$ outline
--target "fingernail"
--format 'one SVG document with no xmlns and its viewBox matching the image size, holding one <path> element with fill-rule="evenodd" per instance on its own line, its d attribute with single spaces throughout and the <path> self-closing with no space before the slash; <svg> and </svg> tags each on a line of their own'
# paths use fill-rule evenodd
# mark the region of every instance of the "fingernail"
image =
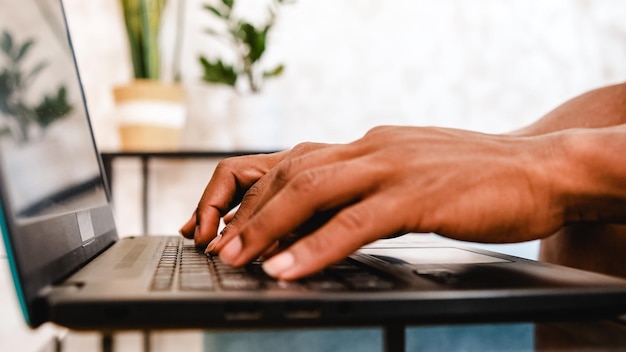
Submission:
<svg viewBox="0 0 626 352">
<path fill-rule="evenodd" d="M 207 254 L 207 255 L 212 253 L 212 252 L 215 248 L 222 238 L 222 233 L 219 233 L 208 245 L 204 253 Z"/>
<path fill-rule="evenodd" d="M 263 263 L 262 267 L 265 272 L 272 277 L 276 277 L 285 271 L 293 267 L 295 260 L 294 255 L 290 252 L 283 252 L 276 255 L 271 258 Z"/>
<path fill-rule="evenodd" d="M 228 264 L 232 264 L 241 251 L 242 247 L 242 243 L 239 236 L 236 236 L 231 240 L 224 246 L 220 252 L 220 258 Z"/>
</svg>

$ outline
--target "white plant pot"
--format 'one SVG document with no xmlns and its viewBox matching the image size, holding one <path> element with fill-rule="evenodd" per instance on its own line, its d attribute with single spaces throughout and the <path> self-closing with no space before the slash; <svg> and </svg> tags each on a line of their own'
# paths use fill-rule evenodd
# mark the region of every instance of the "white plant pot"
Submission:
<svg viewBox="0 0 626 352">
<path fill-rule="evenodd" d="M 231 131 L 232 107 L 236 94 L 233 88 L 225 85 L 209 84 L 200 82 L 186 85 L 187 97 L 188 115 L 187 124 L 183 133 L 182 146 L 189 149 L 230 150 L 234 148 L 233 139 Z"/>
<path fill-rule="evenodd" d="M 185 93 L 181 86 L 153 81 L 139 80 L 124 86 L 120 86 L 113 89 L 117 107 L 116 111 L 118 122 L 122 150 L 147 150 L 151 151 L 170 150 L 176 150 L 180 148 L 181 133 L 185 124 L 186 112 Z"/>
<path fill-rule="evenodd" d="M 277 100 L 270 96 L 262 94 L 251 94 L 247 95 L 240 95 L 234 101 L 232 112 L 232 130 L 235 147 L 239 150 L 264 151 L 272 151 L 280 149 L 282 145 L 283 116 L 281 106 Z"/>
</svg>

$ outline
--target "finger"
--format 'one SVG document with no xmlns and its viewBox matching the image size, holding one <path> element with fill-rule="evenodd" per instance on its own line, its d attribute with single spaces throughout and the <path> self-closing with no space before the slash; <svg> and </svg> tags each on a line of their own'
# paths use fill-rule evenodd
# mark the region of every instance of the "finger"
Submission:
<svg viewBox="0 0 626 352">
<path fill-rule="evenodd" d="M 211 207 L 206 207 L 201 211 L 199 206 L 196 217 L 198 219 L 198 223 L 195 228 L 193 237 L 195 246 L 200 247 L 205 247 L 215 238 L 219 226 L 221 215 L 221 210 L 217 207 L 209 206 Z"/>
<path fill-rule="evenodd" d="M 316 212 L 328 210 L 350 203 L 367 195 L 383 176 L 381 169 L 364 158 L 359 158 L 344 162 L 336 163 L 313 169 L 308 170 L 297 176 L 282 189 L 249 220 L 238 233 L 232 236 L 229 241 L 225 243 L 220 252 L 220 256 L 226 263 L 237 266 L 242 265 L 254 259 L 270 245 L 284 236 L 292 232 L 301 225 L 314 216 Z"/>
<path fill-rule="evenodd" d="M 219 163 L 200 200 L 196 213 L 197 227 L 195 231 L 194 239 L 196 246 L 205 246 L 216 236 L 221 216 L 225 215 L 235 204 L 238 196 L 246 190 L 282 159 L 283 153 L 246 156 L 226 159 Z"/>
<path fill-rule="evenodd" d="M 393 221 L 396 210 L 388 205 L 394 204 L 394 198 L 386 195 L 382 196 L 376 195 L 346 208 L 341 211 L 327 223 L 311 235 L 301 239 L 288 248 L 264 262 L 263 267 L 267 274 L 281 280 L 292 280 L 312 274 L 348 256 L 366 244 L 383 237 L 403 232 L 401 221 Z"/>
<path fill-rule="evenodd" d="M 213 254 L 217 254 L 225 244 L 229 242 L 238 231 L 239 225 L 243 223 L 248 219 L 256 205 L 258 197 L 262 193 L 266 186 L 268 178 L 266 174 L 251 187 L 245 194 L 238 208 L 230 218 L 227 224 L 220 234 L 221 236 L 213 239 L 207 246 L 207 252 Z"/>
<path fill-rule="evenodd" d="M 276 182 L 276 172 L 281 168 L 277 166 L 273 168 L 269 171 L 248 189 L 243 198 L 239 207 L 236 212 L 229 216 L 227 225 L 222 232 L 222 237 L 215 240 L 217 243 L 211 242 L 207 248 L 211 247 L 210 252 L 216 255 L 225 246 L 248 220 L 259 206 L 260 200 L 270 186 Z M 300 157 L 329 147 L 331 145 L 311 143 L 302 143 L 290 151 L 288 157 L 282 160 L 279 165 L 294 157 Z M 319 163 L 313 162 L 312 166 L 316 165 Z"/>
<path fill-rule="evenodd" d="M 244 196 L 240 208 L 233 216 L 230 222 L 234 222 L 232 228 L 236 228 L 238 224 L 245 223 L 262 201 L 269 188 L 275 189 L 279 183 L 280 176 L 276 176 L 285 168 L 282 164 L 291 164 L 293 159 L 299 159 L 306 155 L 307 162 L 310 167 L 316 166 L 320 163 L 315 161 L 316 159 L 309 157 L 319 150 L 328 149 L 331 145 L 315 143 L 307 143 L 300 143 L 290 151 L 286 157 L 258 181 L 254 185 Z"/>
<path fill-rule="evenodd" d="M 183 225 L 179 231 L 180 234 L 189 239 L 192 239 L 194 235 L 196 224 L 196 213 L 194 210 L 194 212 L 189 220 Z"/>
<path fill-rule="evenodd" d="M 300 152 L 284 160 L 273 169 L 267 176 L 271 181 L 268 182 L 268 187 L 264 190 L 263 194 L 259 197 L 251 214 L 255 213 L 289 182 L 297 175 L 307 170 L 358 157 L 360 155 L 358 150 L 348 145 L 327 145 L 326 147 L 313 150 L 309 149 L 304 152 Z M 307 144 L 302 148 L 308 148 Z"/>
<path fill-rule="evenodd" d="M 236 210 L 232 210 L 225 215 L 224 214 L 223 221 L 226 223 L 224 224 L 229 224 L 232 220 L 235 214 Z"/>
</svg>

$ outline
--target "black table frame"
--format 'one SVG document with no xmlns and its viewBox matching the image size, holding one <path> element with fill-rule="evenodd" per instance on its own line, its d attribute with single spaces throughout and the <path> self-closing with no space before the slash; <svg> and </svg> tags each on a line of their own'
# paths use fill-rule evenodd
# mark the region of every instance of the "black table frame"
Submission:
<svg viewBox="0 0 626 352">
<path fill-rule="evenodd" d="M 114 183 L 113 162 L 117 159 L 139 159 L 141 167 L 141 217 L 142 221 L 141 228 L 142 234 L 147 234 L 149 231 L 149 191 L 150 161 L 154 159 L 170 160 L 201 159 L 221 159 L 239 156 L 273 152 L 263 151 L 178 151 L 174 152 L 166 151 L 159 151 L 155 152 L 147 151 L 136 151 L 131 152 L 102 152 L 100 153 L 104 170 L 106 175 L 111 196 L 112 198 L 112 192 Z"/>
</svg>

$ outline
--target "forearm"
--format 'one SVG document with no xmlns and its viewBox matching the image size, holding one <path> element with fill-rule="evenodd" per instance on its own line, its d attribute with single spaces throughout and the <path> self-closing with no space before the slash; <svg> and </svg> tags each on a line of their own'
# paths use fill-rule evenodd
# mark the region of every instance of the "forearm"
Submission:
<svg viewBox="0 0 626 352">
<path fill-rule="evenodd" d="M 524 128 L 512 132 L 511 134 L 530 136 L 543 134 L 573 128 L 599 128 L 612 126 L 626 124 L 626 83 L 622 83 L 593 90 L 581 95 L 566 102 L 550 112 L 534 123 Z"/>
</svg>

